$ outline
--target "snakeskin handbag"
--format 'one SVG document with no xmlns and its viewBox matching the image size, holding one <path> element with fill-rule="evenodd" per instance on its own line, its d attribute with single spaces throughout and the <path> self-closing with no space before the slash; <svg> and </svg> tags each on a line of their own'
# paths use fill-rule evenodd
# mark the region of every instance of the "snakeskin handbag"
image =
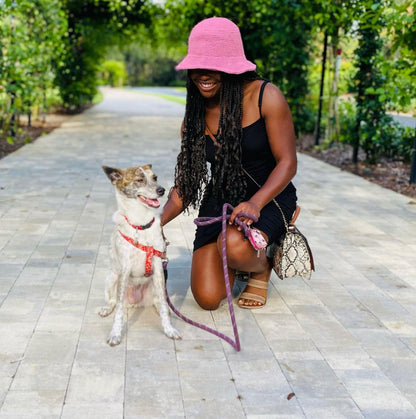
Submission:
<svg viewBox="0 0 416 419">
<path fill-rule="evenodd" d="M 294 223 L 300 211 L 300 206 L 296 207 L 295 213 L 289 225 L 287 223 L 282 210 L 275 200 L 275 202 L 282 214 L 286 229 L 286 233 L 282 240 L 280 245 L 277 249 L 273 258 L 273 268 L 280 279 L 296 277 L 301 277 L 306 279 L 310 279 L 312 270 L 314 270 L 314 265 L 313 256 L 310 247 L 306 238 L 297 228 Z"/>
<path fill-rule="evenodd" d="M 286 278 L 299 277 L 310 279 L 312 270 L 315 270 L 314 265 L 313 256 L 310 247 L 306 238 L 297 228 L 294 224 L 300 211 L 300 207 L 297 206 L 291 221 L 287 223 L 285 216 L 281 208 L 275 199 L 272 200 L 280 211 L 286 228 L 286 232 L 280 244 L 275 251 L 273 258 L 273 268 L 277 275 L 282 280 Z M 244 173 L 260 188 L 260 184 L 243 168 Z"/>
</svg>

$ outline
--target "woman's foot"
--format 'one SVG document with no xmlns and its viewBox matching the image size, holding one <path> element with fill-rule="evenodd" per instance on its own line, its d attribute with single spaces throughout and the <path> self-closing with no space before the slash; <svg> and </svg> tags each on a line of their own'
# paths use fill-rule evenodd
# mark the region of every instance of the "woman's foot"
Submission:
<svg viewBox="0 0 416 419">
<path fill-rule="evenodd" d="M 269 279 L 269 275 L 266 280 L 262 280 L 253 278 L 253 277 L 248 280 L 247 286 L 244 292 L 240 296 L 238 303 L 240 307 L 249 309 L 260 308 L 264 306 L 266 302 L 268 286 Z"/>
<path fill-rule="evenodd" d="M 245 289 L 247 285 L 250 275 L 248 272 L 240 271 L 236 271 L 235 274 L 234 278 L 234 282 L 232 290 L 232 297 L 235 298 L 239 296 Z"/>
</svg>

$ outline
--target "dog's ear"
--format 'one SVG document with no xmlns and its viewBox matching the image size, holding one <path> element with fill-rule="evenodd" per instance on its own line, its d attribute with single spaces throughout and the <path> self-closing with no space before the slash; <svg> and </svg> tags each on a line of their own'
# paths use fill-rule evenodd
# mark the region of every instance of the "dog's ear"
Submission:
<svg viewBox="0 0 416 419">
<path fill-rule="evenodd" d="M 122 179 L 123 176 L 121 170 L 116 168 L 112 168 L 107 166 L 102 166 L 103 169 L 108 178 L 110 179 L 111 183 L 115 184 L 118 180 Z"/>
</svg>

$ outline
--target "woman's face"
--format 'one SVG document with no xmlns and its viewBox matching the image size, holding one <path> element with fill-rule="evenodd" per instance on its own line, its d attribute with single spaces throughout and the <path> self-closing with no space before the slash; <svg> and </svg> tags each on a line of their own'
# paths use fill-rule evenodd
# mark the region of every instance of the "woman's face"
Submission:
<svg viewBox="0 0 416 419">
<path fill-rule="evenodd" d="M 201 69 L 197 69 L 193 70 L 190 70 L 189 74 L 191 79 L 198 89 L 202 96 L 206 99 L 219 99 L 219 95 L 221 84 L 221 73 L 216 71 L 207 70 Z"/>
</svg>

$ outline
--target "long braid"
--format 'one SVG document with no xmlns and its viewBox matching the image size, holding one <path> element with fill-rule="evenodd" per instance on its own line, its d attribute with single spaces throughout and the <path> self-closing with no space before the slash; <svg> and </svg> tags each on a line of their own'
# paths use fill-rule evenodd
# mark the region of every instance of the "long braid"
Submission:
<svg viewBox="0 0 416 419">
<path fill-rule="evenodd" d="M 255 80 L 260 78 L 254 71 L 240 75 L 233 75 L 222 73 L 221 82 L 220 99 L 221 107 L 217 142 L 221 145 L 217 150 L 215 158 L 215 170 L 211 173 L 213 186 L 212 192 L 219 204 L 228 202 L 232 205 L 236 205 L 244 199 L 246 183 L 242 170 L 242 146 L 243 84 L 245 80 Z M 188 204 L 196 208 L 201 201 L 205 187 L 208 181 L 208 174 L 206 161 L 205 114 L 205 103 L 197 88 L 188 76 L 187 87 L 187 97 L 183 131 L 182 136 L 181 150 L 178 156 L 175 172 L 175 183 L 178 188 L 179 195 L 183 200 L 185 208 Z"/>
<path fill-rule="evenodd" d="M 242 148 L 241 144 L 242 138 L 242 112 L 243 90 L 243 78 L 224 74 L 223 73 L 221 81 L 221 89 L 220 96 L 222 105 L 220 114 L 219 129 L 217 140 L 221 146 L 217 151 L 215 158 L 216 162 L 216 172 L 213 181 L 213 193 L 220 203 L 225 202 L 225 197 L 231 205 L 235 205 L 243 200 L 246 184 L 242 172 Z"/>
<path fill-rule="evenodd" d="M 183 200 L 185 208 L 188 205 L 195 207 L 199 204 L 202 196 L 204 186 L 207 182 L 208 175 L 207 171 L 205 147 L 205 106 L 200 94 L 193 82 L 188 76 L 187 85 L 187 95 L 185 115 L 182 136 L 181 149 L 177 159 L 177 163 L 175 171 L 175 183 L 178 188 L 179 195 Z"/>
</svg>

